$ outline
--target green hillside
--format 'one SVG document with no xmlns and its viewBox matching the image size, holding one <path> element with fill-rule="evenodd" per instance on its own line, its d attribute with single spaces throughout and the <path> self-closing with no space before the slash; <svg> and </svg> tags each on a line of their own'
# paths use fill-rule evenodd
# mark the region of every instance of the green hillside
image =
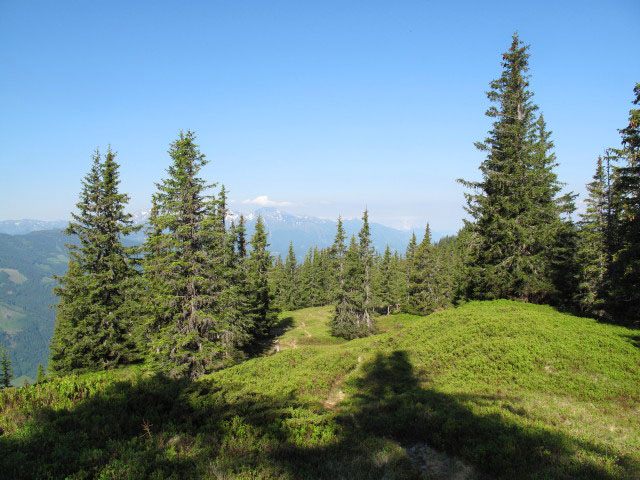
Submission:
<svg viewBox="0 0 640 480">
<path fill-rule="evenodd" d="M 0 342 L 8 348 L 17 385 L 26 377 L 34 379 L 39 361 L 46 365 L 49 353 L 48 348 L 53 331 L 55 311 L 49 307 L 58 302 L 53 293 L 55 282 L 53 275 L 63 275 L 67 269 L 68 259 L 64 243 L 69 243 L 71 239 L 60 231 L 42 231 L 21 235 L 10 235 L 0 234 Z"/>
<path fill-rule="evenodd" d="M 0 470 L 9 478 L 212 478 L 306 478 L 543 479 L 640 479 L 640 336 L 636 331 L 562 314 L 549 307 L 503 301 L 472 303 L 425 317 L 398 315 L 380 319 L 380 334 L 348 342 L 331 337 L 326 326 L 331 310 L 323 306 L 282 314 L 278 341 L 267 355 L 218 372 L 194 382 L 169 379 L 139 368 L 68 377 L 33 387 L 0 392 Z"/>
</svg>

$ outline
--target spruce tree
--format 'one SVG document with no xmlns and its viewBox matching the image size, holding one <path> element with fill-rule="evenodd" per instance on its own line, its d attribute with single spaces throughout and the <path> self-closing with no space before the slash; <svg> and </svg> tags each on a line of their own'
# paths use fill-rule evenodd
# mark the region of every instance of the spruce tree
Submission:
<svg viewBox="0 0 640 480">
<path fill-rule="evenodd" d="M 207 161 L 195 142 L 195 135 L 189 131 L 181 134 L 170 146 L 169 153 L 172 163 L 167 170 L 168 176 L 156 185 L 157 191 L 152 198 L 152 207 L 147 238 L 145 245 L 144 272 L 148 294 L 147 331 L 151 358 L 158 367 L 173 376 L 196 378 L 218 367 L 226 351 L 220 339 L 225 328 L 216 316 L 217 295 L 224 286 L 224 279 L 217 276 L 219 260 L 223 253 L 220 243 L 211 239 L 216 238 L 214 225 L 219 225 L 219 219 L 210 217 L 217 207 L 217 200 L 212 197 L 207 201 L 205 194 L 210 187 L 198 174 Z"/>
<path fill-rule="evenodd" d="M 343 225 L 342 218 L 338 217 L 336 232 L 333 244 L 330 249 L 331 269 L 332 274 L 331 279 L 331 284 L 330 301 L 340 303 L 343 294 L 344 284 L 344 276 L 346 248 L 345 242 L 346 237 Z"/>
<path fill-rule="evenodd" d="M 213 208 L 205 221 L 205 225 L 211 225 L 210 233 L 213 234 L 208 245 L 207 250 L 210 256 L 211 270 L 209 274 L 217 280 L 211 284 L 210 294 L 215 298 L 212 310 L 216 316 L 219 333 L 220 342 L 224 351 L 225 361 L 233 361 L 244 356 L 243 349 L 252 342 L 253 330 L 252 320 L 248 314 L 249 308 L 248 300 L 249 296 L 246 274 L 246 255 L 244 218 L 241 216 L 237 226 L 232 223 L 231 228 L 228 232 L 225 221 L 228 214 L 226 190 L 223 184 L 220 191 L 217 202 L 210 202 L 209 206 Z"/>
<path fill-rule="evenodd" d="M 382 258 L 376 270 L 375 292 L 376 292 L 377 305 L 388 315 L 392 312 L 394 304 L 394 297 L 393 293 L 395 276 L 396 273 L 393 268 L 393 260 L 390 247 L 387 244 Z"/>
<path fill-rule="evenodd" d="M 374 303 L 372 287 L 373 275 L 373 258 L 374 250 L 372 243 L 369 223 L 368 220 L 368 211 L 366 208 L 362 216 L 363 225 L 359 233 L 360 256 L 363 270 L 363 284 L 364 296 L 362 308 L 363 312 L 362 319 L 367 332 L 371 333 L 374 330 L 373 321 L 371 317 L 374 307 Z"/>
<path fill-rule="evenodd" d="M 437 257 L 437 251 L 431 242 L 431 236 L 429 224 L 427 224 L 422 242 L 416 247 L 409 273 L 408 284 L 408 304 L 406 309 L 409 313 L 423 315 L 431 313 L 437 309 L 446 306 L 446 296 L 442 289 L 442 273 L 439 268 Z"/>
<path fill-rule="evenodd" d="M 330 328 L 333 335 L 349 339 L 367 336 L 370 333 L 364 320 L 364 305 L 365 301 L 364 284 L 364 267 L 362 262 L 360 246 L 352 235 L 349 247 L 346 251 L 344 263 L 344 271 L 342 285 L 339 291 L 334 316 L 330 323 Z"/>
<path fill-rule="evenodd" d="M 124 211 L 129 196 L 118 192 L 119 178 L 118 165 L 115 161 L 116 154 L 109 149 L 104 157 L 104 162 L 98 150 L 94 155 L 91 170 L 84 180 L 77 212 L 72 214 L 73 219 L 65 233 L 76 236 L 77 244 L 68 244 L 70 258 L 68 271 L 65 276 L 56 278 L 61 285 L 54 289 L 59 298 L 57 306 L 56 325 L 51 345 L 51 356 L 50 369 L 57 373 L 108 368 L 133 361 L 137 358 L 136 346 L 132 331 L 135 314 L 129 291 L 137 275 L 134 257 L 135 249 L 123 247 L 122 238 L 139 228 L 132 226 L 131 216 Z"/>
<path fill-rule="evenodd" d="M 607 177 L 608 177 L 608 165 L 603 164 L 603 157 L 598 157 L 596 169 L 592 182 L 587 185 L 588 198 L 585 200 L 586 210 L 581 216 L 580 223 L 578 261 L 580 268 L 577 303 L 582 312 L 590 314 L 600 315 L 604 302 L 604 288 L 606 276 L 610 262 L 610 255 L 608 255 L 608 242 L 610 199 Z"/>
<path fill-rule="evenodd" d="M 0 388 L 7 388 L 11 387 L 11 382 L 13 378 L 11 362 L 8 356 L 8 352 L 3 345 L 0 351 Z"/>
<path fill-rule="evenodd" d="M 268 234 L 262 217 L 258 216 L 254 232 L 250 240 L 251 248 L 247 262 L 247 282 L 249 295 L 248 304 L 249 314 L 252 320 L 252 329 L 254 340 L 259 341 L 266 338 L 277 319 L 277 312 L 270 291 L 268 277 L 271 264 L 271 258 L 268 248 Z"/>
<path fill-rule="evenodd" d="M 615 240 L 611 272 L 612 282 L 611 291 L 612 297 L 611 308 L 615 315 L 625 322 L 630 323 L 640 323 L 640 108 L 632 108 L 629 113 L 628 125 L 620 131 L 622 139 L 622 147 L 616 151 L 622 165 L 616 168 L 616 176 L 613 187 L 616 206 L 619 213 L 615 230 Z M 632 103 L 640 106 L 640 83 L 634 87 L 635 98 Z"/>
<path fill-rule="evenodd" d="M 38 363 L 38 367 L 36 379 L 36 384 L 40 384 L 46 381 L 46 376 L 42 363 Z"/>
<path fill-rule="evenodd" d="M 487 155 L 480 167 L 483 179 L 478 182 L 460 181 L 475 192 L 467 194 L 467 210 L 474 220 L 467 225 L 477 238 L 469 270 L 471 277 L 469 296 L 482 299 L 510 298 L 528 301 L 540 301 L 548 299 L 556 293 L 555 277 L 559 266 L 571 255 L 561 249 L 569 228 L 562 215 L 573 211 L 572 196 L 558 197 L 561 186 L 553 170 L 556 164 L 551 150 L 552 144 L 542 116 L 536 117 L 537 106 L 532 102 L 533 93 L 529 90 L 528 61 L 528 46 L 523 46 L 515 33 L 510 49 L 503 57 L 501 77 L 493 82 L 487 96 L 495 105 L 490 107 L 486 115 L 495 119 L 486 141 L 476 143 L 476 147 Z"/>
<path fill-rule="evenodd" d="M 403 311 L 408 312 L 410 309 L 409 303 L 410 277 L 411 273 L 414 269 L 415 254 L 417 247 L 417 238 L 414 230 L 413 232 L 405 252 L 405 257 L 402 263 L 402 274 L 401 305 Z"/>
<path fill-rule="evenodd" d="M 284 265 L 284 279 L 282 287 L 283 293 L 283 309 L 292 310 L 300 306 L 299 291 L 299 274 L 297 261 L 292 241 L 290 242 L 286 259 Z"/>
<path fill-rule="evenodd" d="M 345 256 L 341 284 L 338 293 L 334 317 L 330 323 L 330 327 L 333 335 L 350 339 L 369 335 L 375 331 L 372 316 L 374 305 L 373 278 L 374 252 L 371 241 L 367 209 L 363 215 L 363 226 L 359 233 L 359 242 L 352 236 L 350 244 Z M 340 250 L 344 233 L 340 222 L 333 250 Z"/>
</svg>

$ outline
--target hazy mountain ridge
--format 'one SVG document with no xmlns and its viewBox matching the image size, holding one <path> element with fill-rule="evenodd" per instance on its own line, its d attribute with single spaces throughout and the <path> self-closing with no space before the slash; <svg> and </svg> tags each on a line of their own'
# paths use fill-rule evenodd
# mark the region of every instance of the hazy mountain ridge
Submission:
<svg viewBox="0 0 640 480">
<path fill-rule="evenodd" d="M 248 238 L 252 233 L 258 216 L 262 216 L 269 233 L 270 250 L 274 256 L 280 255 L 283 259 L 287 254 L 289 243 L 293 242 L 295 252 L 300 262 L 309 250 L 314 247 L 325 248 L 332 244 L 335 236 L 337 221 L 304 215 L 295 215 L 273 207 L 265 207 L 244 215 L 246 222 Z M 378 252 L 383 252 L 387 244 L 394 250 L 404 253 L 413 230 L 400 230 L 373 222 L 371 226 L 373 244 Z M 69 222 L 62 221 L 19 220 L 0 221 L 0 233 L 18 235 L 43 230 L 59 230 L 65 228 Z M 347 236 L 357 235 L 362 225 L 362 219 L 342 219 Z M 149 220 L 150 210 L 143 210 L 132 214 L 135 225 L 143 225 Z M 144 241 L 144 229 L 128 238 L 128 242 L 139 243 Z M 454 232 L 432 231 L 433 242 Z M 233 211 L 227 216 L 228 225 L 239 220 L 240 213 Z M 415 229 L 419 241 L 422 237 L 422 230 Z"/>
</svg>

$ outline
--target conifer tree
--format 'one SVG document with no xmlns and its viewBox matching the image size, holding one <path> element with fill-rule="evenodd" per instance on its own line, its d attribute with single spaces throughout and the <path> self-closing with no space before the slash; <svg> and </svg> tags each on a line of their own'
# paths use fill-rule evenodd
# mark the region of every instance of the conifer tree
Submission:
<svg viewBox="0 0 640 480">
<path fill-rule="evenodd" d="M 390 247 L 387 243 L 384 254 L 377 268 L 376 283 L 375 292 L 376 290 L 377 303 L 385 312 L 388 316 L 392 312 L 395 301 L 393 293 L 395 276 L 396 272 L 393 268 L 393 261 Z"/>
<path fill-rule="evenodd" d="M 330 324 L 332 334 L 346 338 L 355 338 L 370 335 L 375 330 L 371 316 L 374 308 L 374 302 L 372 285 L 373 279 L 374 252 L 371 242 L 367 209 L 363 215 L 363 226 L 359 233 L 359 242 L 352 236 L 350 244 L 345 256 L 341 286 L 338 291 L 335 314 Z M 340 245 L 344 235 L 340 222 L 334 245 L 334 250 L 341 249 Z"/>
<path fill-rule="evenodd" d="M 42 363 L 38 363 L 38 367 L 36 379 L 36 384 L 40 384 L 46 381 L 46 375 L 43 368 Z"/>
<path fill-rule="evenodd" d="M 615 231 L 615 242 L 613 246 L 613 260 L 611 268 L 612 286 L 612 309 L 616 316 L 629 323 L 640 323 L 640 108 L 632 108 L 629 113 L 629 124 L 620 131 L 622 139 L 622 148 L 616 152 L 623 165 L 616 168 L 616 176 L 613 187 L 615 206 L 619 213 L 617 219 Z M 632 103 L 640 106 L 640 82 L 634 88 L 635 97 Z"/>
<path fill-rule="evenodd" d="M 314 283 L 315 281 L 313 269 L 313 250 L 310 248 L 308 252 L 305 256 L 304 260 L 300 268 L 299 283 L 297 291 L 297 302 L 300 307 L 308 307 L 314 305 L 314 298 L 316 286 Z"/>
<path fill-rule="evenodd" d="M 409 304 L 409 291 L 410 287 L 409 284 L 410 280 L 409 280 L 411 273 L 414 269 L 415 254 L 417 247 L 417 238 L 414 230 L 406 249 L 404 262 L 402 264 L 402 297 L 401 303 L 403 311 L 407 312 L 410 309 Z"/>
<path fill-rule="evenodd" d="M 286 259 L 284 265 L 284 279 L 282 287 L 283 293 L 283 309 L 292 310 L 300 306 L 299 293 L 299 282 L 298 265 L 292 241 L 290 242 Z"/>
<path fill-rule="evenodd" d="M 528 301 L 541 301 L 555 294 L 554 276 L 560 264 L 570 255 L 561 248 L 569 227 L 563 219 L 562 214 L 573 210 L 572 196 L 557 197 L 561 186 L 553 170 L 555 159 L 551 151 L 552 145 L 542 116 L 536 117 L 537 106 L 533 103 L 528 78 L 528 46 L 523 46 L 515 33 L 510 50 L 503 55 L 503 70 L 500 78 L 492 82 L 487 96 L 495 105 L 490 107 L 486 115 L 495 119 L 486 141 L 476 143 L 476 147 L 487 154 L 480 167 L 483 179 L 478 182 L 459 181 L 476 192 L 467 194 L 467 210 L 474 219 L 467 226 L 477 237 L 469 271 L 471 278 L 469 294 L 476 299 L 513 298 Z"/>
<path fill-rule="evenodd" d="M 271 258 L 268 249 L 267 231 L 262 217 L 258 216 L 254 232 L 251 238 L 251 249 L 247 262 L 247 280 L 249 296 L 248 303 L 249 313 L 253 323 L 252 329 L 254 338 L 258 341 L 267 337 L 277 318 L 277 311 L 273 303 L 270 290 L 268 277 L 271 264 Z"/>
<path fill-rule="evenodd" d="M 236 227 L 232 229 L 235 237 L 235 249 L 237 253 L 237 258 L 243 259 L 247 257 L 246 242 L 246 227 L 244 217 L 243 215 L 240 215 L 238 224 L 233 227 Z"/>
<path fill-rule="evenodd" d="M 586 210 L 582 215 L 579 223 L 580 231 L 578 258 L 580 273 L 577 304 L 584 313 L 600 315 L 604 302 L 604 287 L 606 275 L 610 264 L 610 257 L 608 250 L 609 212 L 610 212 L 608 179 L 609 173 L 608 165 L 603 165 L 603 157 L 598 157 L 596 171 L 593 177 L 593 181 L 587 185 L 588 196 L 585 201 Z"/>
<path fill-rule="evenodd" d="M 195 378 L 217 367 L 226 351 L 220 340 L 225 328 L 216 316 L 216 295 L 224 286 L 224 279 L 216 276 L 216 263 L 223 253 L 220 244 L 212 241 L 212 224 L 219 224 L 218 219 L 209 217 L 217 207 L 215 198 L 206 201 L 205 194 L 210 187 L 197 175 L 207 161 L 196 145 L 194 134 L 189 131 L 181 134 L 170 146 L 169 153 L 172 163 L 167 170 L 168 177 L 157 184 L 157 192 L 153 195 L 148 237 L 144 247 L 145 251 L 144 265 L 149 307 L 147 328 L 152 358 L 157 365 L 171 375 Z"/>
<path fill-rule="evenodd" d="M 208 249 L 212 268 L 210 275 L 217 279 L 212 285 L 211 293 L 214 297 L 214 304 L 212 309 L 216 316 L 219 330 L 219 337 L 225 356 L 225 360 L 234 360 L 244 356 L 243 348 L 249 345 L 253 337 L 253 321 L 249 314 L 249 294 L 247 281 L 245 229 L 244 218 L 240 217 L 238 225 L 232 223 L 230 231 L 226 230 L 227 204 L 226 190 L 223 184 L 220 191 L 217 202 L 213 202 L 213 210 L 205 223 L 214 225 L 212 241 Z"/>
<path fill-rule="evenodd" d="M 360 256 L 363 270 L 363 286 L 364 294 L 362 320 L 367 332 L 373 332 L 373 321 L 371 316 L 374 306 L 372 287 L 373 259 L 374 248 L 372 246 L 371 234 L 368 219 L 368 211 L 366 208 L 362 217 L 363 225 L 359 233 Z"/>
<path fill-rule="evenodd" d="M 364 320 L 365 305 L 364 278 L 364 268 L 361 256 L 361 248 L 352 235 L 349 247 L 345 254 L 343 282 L 338 294 L 338 299 L 334 316 L 330 323 L 331 332 L 335 336 L 351 339 L 366 336 L 370 333 Z"/>
<path fill-rule="evenodd" d="M 67 245 L 71 257 L 67 274 L 57 278 L 60 284 L 55 290 L 59 298 L 54 335 L 51 344 L 51 370 L 57 373 L 108 368 L 135 360 L 137 356 L 135 341 L 132 333 L 135 311 L 129 291 L 137 275 L 133 255 L 136 250 L 122 246 L 122 238 L 139 228 L 132 226 L 131 216 L 124 211 L 129 196 L 118 192 L 119 178 L 118 165 L 115 161 L 115 153 L 109 149 L 103 159 L 97 150 L 93 157 L 92 168 L 84 180 L 77 213 L 72 213 L 73 219 L 66 231 L 67 235 L 75 235 L 79 244 Z"/>
<path fill-rule="evenodd" d="M 8 356 L 8 352 L 3 345 L 0 351 L 0 388 L 7 388 L 11 387 L 11 382 L 13 378 L 11 362 Z"/>
<path fill-rule="evenodd" d="M 346 247 L 345 243 L 346 237 L 343 225 L 342 219 L 339 215 L 338 219 L 336 233 L 333 244 L 330 249 L 330 257 L 332 266 L 331 270 L 332 272 L 330 301 L 340 303 L 343 294 L 344 284 L 344 275 L 345 263 Z"/>
<path fill-rule="evenodd" d="M 416 247 L 415 251 L 409 272 L 409 279 L 408 302 L 407 309 L 408 313 L 426 315 L 444 306 L 444 296 L 441 288 L 437 258 L 436 250 L 431 241 L 431 236 L 429 224 L 427 224 L 424 237 L 421 243 Z"/>
</svg>

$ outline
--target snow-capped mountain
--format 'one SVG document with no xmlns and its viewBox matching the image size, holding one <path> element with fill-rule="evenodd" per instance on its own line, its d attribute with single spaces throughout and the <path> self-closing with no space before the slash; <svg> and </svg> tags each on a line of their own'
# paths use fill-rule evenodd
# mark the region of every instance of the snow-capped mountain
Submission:
<svg viewBox="0 0 640 480">
<path fill-rule="evenodd" d="M 337 220 L 331 220 L 303 215 L 294 215 L 273 207 L 266 207 L 244 215 L 247 228 L 248 239 L 253 232 L 258 215 L 262 217 L 269 233 L 270 252 L 274 255 L 280 255 L 283 259 L 288 251 L 289 242 L 293 242 L 295 252 L 300 262 L 312 247 L 326 248 L 332 244 L 336 232 Z M 371 223 L 371 232 L 373 244 L 377 251 L 382 252 L 388 244 L 392 249 L 404 253 L 412 233 L 411 231 L 399 230 L 376 223 Z M 67 227 L 68 221 L 9 220 L 0 222 L 0 232 L 12 235 L 23 234 L 41 230 L 59 230 Z M 351 235 L 357 235 L 363 223 L 360 219 L 344 219 L 343 223 L 348 240 Z M 150 210 L 143 210 L 132 214 L 135 225 L 142 225 L 147 222 L 150 214 Z M 144 239 L 144 229 L 127 239 L 129 243 L 141 243 Z M 232 222 L 239 222 L 240 212 L 230 212 L 227 218 L 228 225 Z M 432 232 L 435 242 L 447 233 Z M 416 231 L 419 242 L 422 237 L 422 232 Z"/>
<path fill-rule="evenodd" d="M 66 228 L 68 221 L 63 220 L 49 221 L 26 219 L 20 220 L 10 220 L 0 221 L 0 233 L 15 235 L 25 234 L 36 231 L 53 230 L 60 230 Z"/>
</svg>

